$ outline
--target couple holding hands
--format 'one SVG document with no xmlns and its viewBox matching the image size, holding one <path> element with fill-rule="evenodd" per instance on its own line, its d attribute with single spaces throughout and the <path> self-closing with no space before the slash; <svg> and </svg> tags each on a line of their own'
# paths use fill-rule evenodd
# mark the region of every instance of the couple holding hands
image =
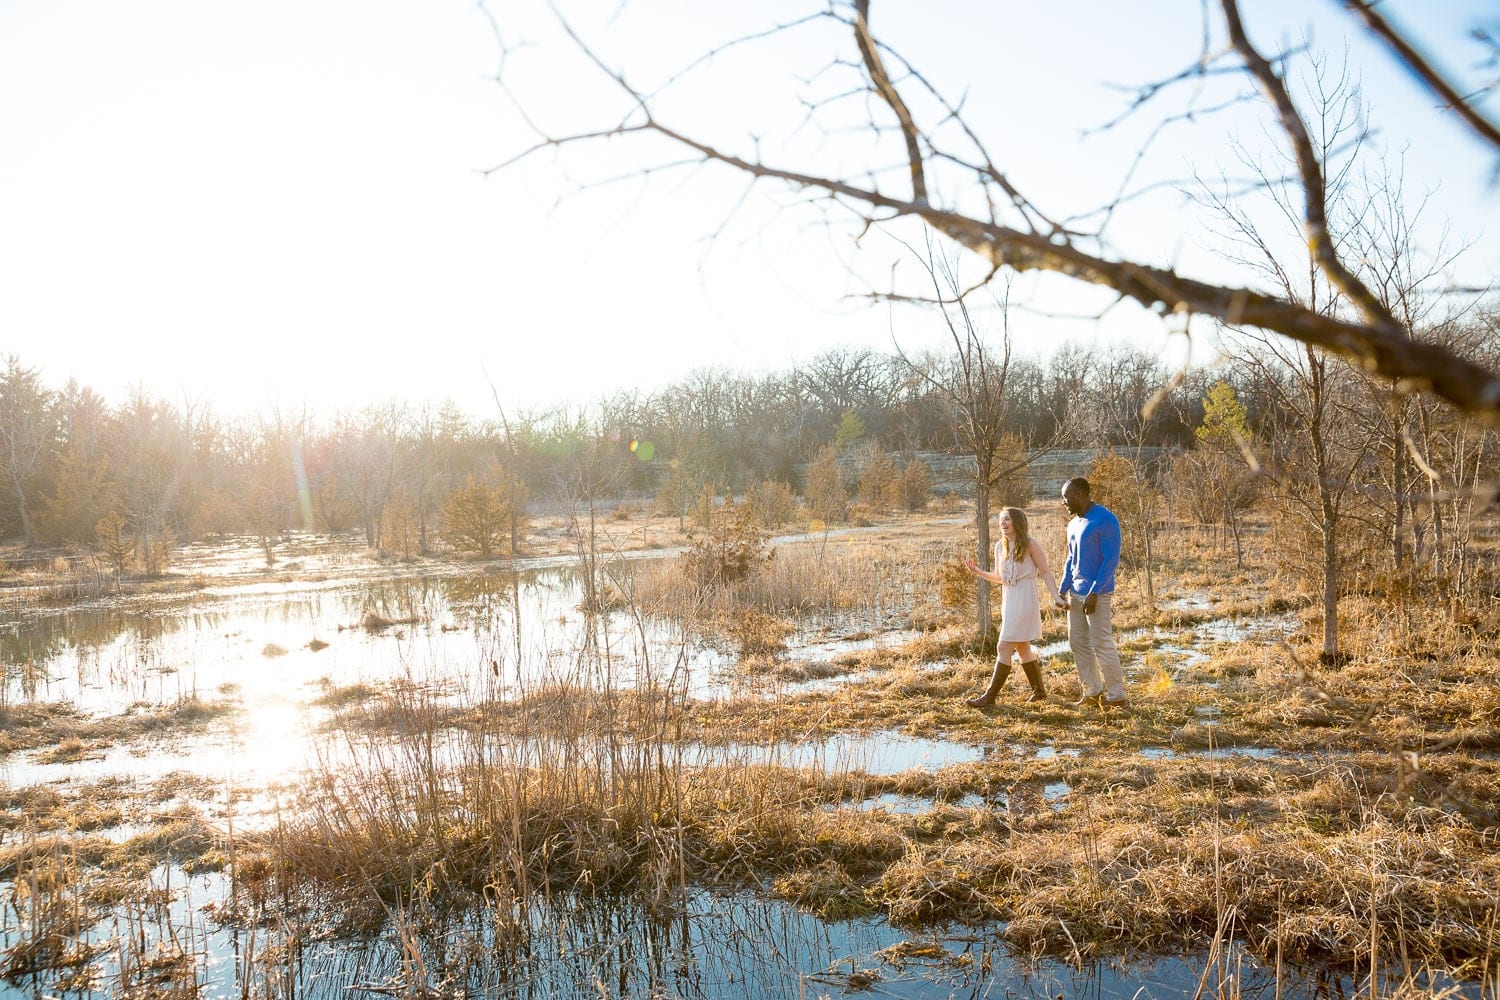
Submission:
<svg viewBox="0 0 1500 1000">
<path fill-rule="evenodd" d="M 1032 690 L 1028 702 L 1046 699 L 1038 654 L 1031 645 L 1041 639 L 1040 605 L 1036 583 L 1040 575 L 1057 607 L 1068 610 L 1068 639 L 1083 690 L 1077 705 L 1124 707 L 1128 704 L 1120 658 L 1113 638 L 1111 605 L 1121 546 L 1120 524 L 1115 514 L 1091 499 L 1091 486 L 1085 478 L 1072 478 L 1065 484 L 1061 496 L 1071 518 L 1067 526 L 1067 557 L 1060 585 L 1054 581 L 1042 546 L 1030 536 L 1027 516 L 1020 508 L 1004 507 L 999 517 L 1000 540 L 995 545 L 994 571 L 981 570 L 970 558 L 964 563 L 978 577 L 1002 586 L 1001 608 L 1002 620 L 996 663 L 986 691 L 967 702 L 976 707 L 991 706 L 1011 670 L 1012 657 L 1017 657 Z"/>
</svg>

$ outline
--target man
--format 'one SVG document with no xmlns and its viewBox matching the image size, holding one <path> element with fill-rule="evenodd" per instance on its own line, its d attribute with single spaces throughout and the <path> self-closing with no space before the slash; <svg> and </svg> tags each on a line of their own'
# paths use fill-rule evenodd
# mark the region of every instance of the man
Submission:
<svg viewBox="0 0 1500 1000">
<path fill-rule="evenodd" d="M 1060 580 L 1056 605 L 1069 611 L 1069 642 L 1082 687 L 1080 706 L 1091 704 L 1124 707 L 1128 704 L 1120 658 L 1113 638 L 1111 605 L 1121 547 L 1121 531 L 1118 519 L 1110 510 L 1092 501 L 1089 481 L 1077 476 L 1066 483 L 1061 494 L 1065 505 L 1072 516 L 1067 526 L 1067 557 Z"/>
</svg>

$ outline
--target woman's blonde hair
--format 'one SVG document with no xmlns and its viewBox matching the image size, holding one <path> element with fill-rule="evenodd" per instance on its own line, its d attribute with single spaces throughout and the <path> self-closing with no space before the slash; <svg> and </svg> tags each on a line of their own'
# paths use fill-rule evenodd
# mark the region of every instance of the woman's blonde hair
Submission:
<svg viewBox="0 0 1500 1000">
<path fill-rule="evenodd" d="M 1013 550 L 1010 541 L 1002 535 L 1002 543 L 1005 547 L 1005 556 L 1018 562 L 1024 559 L 1029 550 L 1029 524 L 1027 516 L 1022 509 L 1014 507 L 1006 507 L 1002 509 L 1002 514 L 1009 515 L 1012 522 L 1015 545 Z"/>
</svg>

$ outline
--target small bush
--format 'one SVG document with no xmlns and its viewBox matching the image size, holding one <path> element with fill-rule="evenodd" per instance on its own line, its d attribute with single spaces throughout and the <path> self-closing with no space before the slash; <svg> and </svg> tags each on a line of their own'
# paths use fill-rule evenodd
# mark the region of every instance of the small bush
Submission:
<svg viewBox="0 0 1500 1000">
<path fill-rule="evenodd" d="M 444 506 L 442 523 L 445 540 L 458 551 L 475 553 L 486 560 L 501 551 L 510 551 L 513 519 L 517 540 L 524 532 L 525 487 L 514 479 L 501 475 L 497 469 L 491 481 L 479 481 L 472 476 L 449 496 Z"/>
<path fill-rule="evenodd" d="M 965 611 L 975 606 L 977 586 L 975 577 L 964 564 L 963 555 L 954 554 L 943 560 L 939 569 L 939 593 L 942 606 L 949 609 Z"/>
<path fill-rule="evenodd" d="M 826 523 L 841 523 L 846 519 L 847 495 L 844 489 L 838 464 L 836 451 L 831 447 L 825 447 L 808 470 L 804 496 L 806 505 L 813 517 Z"/>
<path fill-rule="evenodd" d="M 860 503 L 874 513 L 883 514 L 902 504 L 902 474 L 891 457 L 884 453 L 876 452 L 860 474 L 858 482 L 858 494 Z"/>
<path fill-rule="evenodd" d="M 795 495 L 790 486 L 785 483 L 774 480 L 767 480 L 750 490 L 750 502 L 757 524 L 764 528 L 772 529 L 781 527 L 793 519 L 797 512 L 797 503 Z"/>
<path fill-rule="evenodd" d="M 694 525 L 701 530 L 710 531 L 714 526 L 717 507 L 716 501 L 717 491 L 714 486 L 705 484 L 702 488 L 692 510 L 692 517 Z"/>
<path fill-rule="evenodd" d="M 786 620 L 752 608 L 741 608 L 734 611 L 722 625 L 723 631 L 734 640 L 742 657 L 776 657 L 785 651 L 785 640 L 794 627 Z"/>
<path fill-rule="evenodd" d="M 963 499 L 957 492 L 950 489 L 946 491 L 937 499 L 937 506 L 938 512 L 947 515 L 955 515 L 963 511 L 965 504 Z"/>
<path fill-rule="evenodd" d="M 774 553 L 768 546 L 765 536 L 753 522 L 753 511 L 746 505 L 737 508 L 730 498 L 712 519 L 712 526 L 707 534 L 694 539 L 690 548 L 680 557 L 681 563 L 700 588 L 730 584 L 755 574 L 771 559 Z"/>
<path fill-rule="evenodd" d="M 176 534 L 171 528 L 163 527 L 157 530 L 139 532 L 135 539 L 137 559 L 144 573 L 153 577 L 162 575 L 170 567 L 172 556 L 177 544 Z"/>
<path fill-rule="evenodd" d="M 923 461 L 914 459 L 908 462 L 902 472 L 900 486 L 901 503 L 905 510 L 915 512 L 923 510 L 927 505 L 931 497 L 931 474 L 929 466 Z"/>
</svg>

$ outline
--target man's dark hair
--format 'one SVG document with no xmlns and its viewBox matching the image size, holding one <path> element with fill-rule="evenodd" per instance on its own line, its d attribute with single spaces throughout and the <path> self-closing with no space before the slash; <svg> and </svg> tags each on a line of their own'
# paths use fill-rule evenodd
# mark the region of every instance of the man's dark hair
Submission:
<svg viewBox="0 0 1500 1000">
<path fill-rule="evenodd" d="M 1073 477 L 1065 484 L 1065 488 L 1069 486 L 1074 487 L 1086 497 L 1091 497 L 1091 486 L 1087 479 L 1080 477 Z"/>
</svg>

